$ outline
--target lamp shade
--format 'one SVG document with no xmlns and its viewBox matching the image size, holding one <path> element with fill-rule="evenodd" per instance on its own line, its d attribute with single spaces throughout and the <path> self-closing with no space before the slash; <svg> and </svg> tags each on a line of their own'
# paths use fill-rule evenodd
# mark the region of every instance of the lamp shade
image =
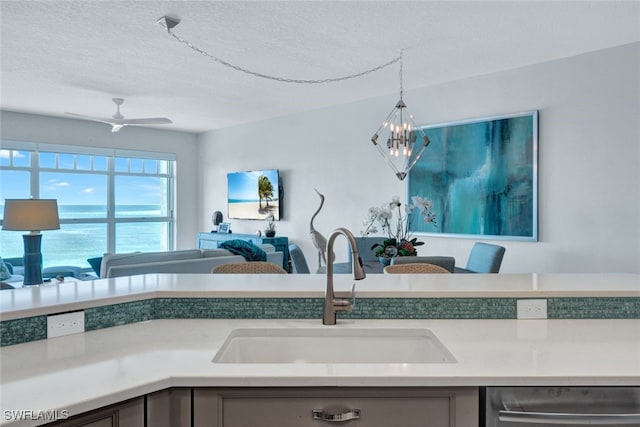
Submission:
<svg viewBox="0 0 640 427">
<path fill-rule="evenodd" d="M 34 232 L 44 230 L 52 230 L 60 228 L 57 201 L 56 199 L 6 199 L 4 207 L 3 230 L 24 231 L 30 231 Z"/>
</svg>

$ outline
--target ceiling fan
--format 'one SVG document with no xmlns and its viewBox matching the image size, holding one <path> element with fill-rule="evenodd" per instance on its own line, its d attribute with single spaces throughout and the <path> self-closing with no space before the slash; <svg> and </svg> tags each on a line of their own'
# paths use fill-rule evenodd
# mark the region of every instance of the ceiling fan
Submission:
<svg viewBox="0 0 640 427">
<path fill-rule="evenodd" d="M 108 124 L 112 126 L 112 132 L 118 132 L 123 126 L 138 125 L 144 125 L 167 124 L 173 123 L 169 118 L 151 118 L 129 119 L 125 119 L 120 110 L 120 105 L 124 103 L 124 98 L 112 98 L 112 101 L 116 104 L 117 110 L 115 114 L 110 118 L 104 118 L 88 116 L 73 113 L 65 112 L 65 114 L 84 120 L 94 121 Z"/>
</svg>

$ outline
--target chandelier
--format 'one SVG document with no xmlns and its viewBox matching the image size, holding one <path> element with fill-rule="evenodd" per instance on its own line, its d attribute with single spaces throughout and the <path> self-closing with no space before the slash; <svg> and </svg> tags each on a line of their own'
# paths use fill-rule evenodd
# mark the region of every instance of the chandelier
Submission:
<svg viewBox="0 0 640 427">
<path fill-rule="evenodd" d="M 382 124 L 371 138 L 372 142 L 401 181 L 405 178 L 416 163 L 430 142 L 424 131 L 415 124 L 413 116 L 406 111 L 406 105 L 403 99 L 403 51 L 401 51 L 400 58 L 400 99 Z"/>
</svg>

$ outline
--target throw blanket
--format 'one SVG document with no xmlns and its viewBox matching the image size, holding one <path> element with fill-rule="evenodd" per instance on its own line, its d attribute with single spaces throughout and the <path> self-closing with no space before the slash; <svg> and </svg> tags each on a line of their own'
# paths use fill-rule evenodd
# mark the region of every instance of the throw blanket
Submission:
<svg viewBox="0 0 640 427">
<path fill-rule="evenodd" d="M 235 240 L 231 240 L 225 241 L 220 244 L 220 247 L 230 251 L 234 254 L 243 256 L 247 261 L 266 261 L 267 259 L 265 251 L 251 242 L 237 239 Z"/>
</svg>

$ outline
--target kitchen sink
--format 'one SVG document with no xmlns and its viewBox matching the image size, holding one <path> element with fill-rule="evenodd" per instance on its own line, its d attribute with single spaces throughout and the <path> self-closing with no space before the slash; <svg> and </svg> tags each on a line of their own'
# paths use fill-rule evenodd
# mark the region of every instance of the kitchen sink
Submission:
<svg viewBox="0 0 640 427">
<path fill-rule="evenodd" d="M 346 329 L 324 328 L 243 328 L 233 330 L 213 359 L 213 363 L 277 363 L 281 364 L 300 363 L 326 363 L 330 364 L 351 363 L 455 363 L 456 359 L 429 329 L 388 329 L 352 328 Z"/>
</svg>

